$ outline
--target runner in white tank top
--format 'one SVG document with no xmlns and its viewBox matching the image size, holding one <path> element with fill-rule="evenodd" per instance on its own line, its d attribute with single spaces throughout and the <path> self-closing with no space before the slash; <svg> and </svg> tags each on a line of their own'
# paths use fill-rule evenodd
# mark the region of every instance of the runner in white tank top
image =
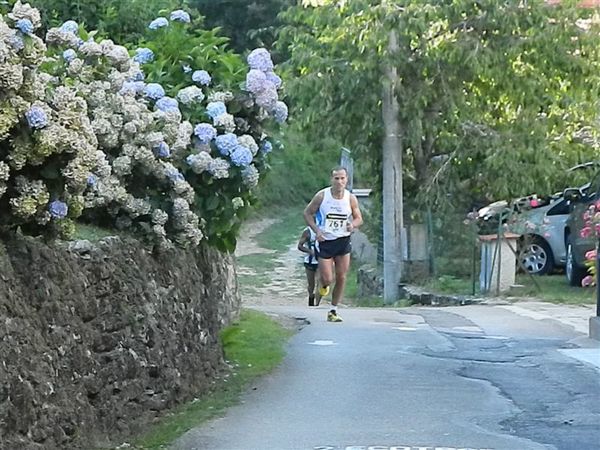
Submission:
<svg viewBox="0 0 600 450">
<path fill-rule="evenodd" d="M 342 167 L 337 167 L 331 171 L 331 187 L 320 190 L 313 198 L 304 211 L 304 217 L 307 224 L 315 233 L 317 237 L 319 269 L 321 285 L 320 292 L 322 296 L 328 295 L 330 285 L 335 281 L 332 297 L 332 307 L 327 316 L 327 320 L 333 322 L 341 322 L 342 320 L 337 313 L 337 306 L 341 300 L 344 291 L 347 272 L 349 268 L 351 247 L 350 236 L 353 230 L 361 225 L 363 221 L 356 197 L 346 190 L 347 178 L 347 170 Z"/>
<path fill-rule="evenodd" d="M 329 187 L 322 190 L 323 195 L 323 199 L 315 218 L 316 223 L 322 233 L 325 240 L 333 240 L 342 237 L 350 236 L 351 232 L 347 228 L 348 221 L 352 213 L 352 209 L 350 203 L 350 192 L 344 188 L 342 198 L 334 198 L 332 194 L 332 188 Z"/>
</svg>

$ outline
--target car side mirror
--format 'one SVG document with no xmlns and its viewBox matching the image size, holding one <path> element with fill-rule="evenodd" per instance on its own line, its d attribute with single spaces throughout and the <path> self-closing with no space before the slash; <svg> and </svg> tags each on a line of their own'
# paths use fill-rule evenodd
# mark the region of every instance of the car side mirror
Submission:
<svg viewBox="0 0 600 450">
<path fill-rule="evenodd" d="M 583 192 L 578 188 L 568 188 L 563 191 L 563 196 L 566 200 L 570 202 L 574 202 L 578 201 L 584 197 Z"/>
</svg>

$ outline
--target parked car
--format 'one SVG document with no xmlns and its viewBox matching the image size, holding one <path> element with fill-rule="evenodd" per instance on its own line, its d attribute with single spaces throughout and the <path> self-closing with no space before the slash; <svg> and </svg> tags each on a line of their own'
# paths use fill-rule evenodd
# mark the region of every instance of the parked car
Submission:
<svg viewBox="0 0 600 450">
<path fill-rule="evenodd" d="M 564 227 L 570 211 L 569 200 L 565 199 L 562 192 L 549 196 L 542 196 L 532 195 L 516 199 L 511 202 L 496 202 L 478 211 L 481 219 L 489 221 L 488 232 L 496 234 L 498 220 L 502 220 L 504 231 L 521 235 L 518 241 L 518 267 L 532 274 L 539 275 L 551 273 L 555 268 L 564 266 L 566 261 L 566 250 L 564 236 Z"/>
<path fill-rule="evenodd" d="M 564 197 L 570 201 L 572 205 L 565 227 L 564 239 L 566 250 L 566 259 L 565 272 L 568 283 L 572 286 L 580 286 L 583 279 L 588 273 L 586 264 L 586 253 L 594 249 L 598 238 L 595 233 L 582 233 L 587 224 L 584 216 L 590 205 L 594 204 L 600 200 L 600 171 L 595 174 L 589 184 L 581 188 L 569 188 L 564 191 Z"/>
</svg>

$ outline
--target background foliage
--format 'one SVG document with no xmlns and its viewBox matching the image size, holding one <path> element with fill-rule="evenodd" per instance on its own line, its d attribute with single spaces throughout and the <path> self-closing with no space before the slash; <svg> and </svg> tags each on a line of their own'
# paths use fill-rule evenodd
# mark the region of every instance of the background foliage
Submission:
<svg viewBox="0 0 600 450">
<path fill-rule="evenodd" d="M 211 28 L 219 27 L 222 33 L 230 38 L 232 47 L 239 52 L 258 47 L 272 48 L 278 31 L 282 24 L 278 16 L 279 12 L 296 3 L 294 0 L 188 0 L 191 6 L 199 10 L 201 14 L 205 16 L 206 26 Z M 275 57 L 276 61 L 280 58 Z"/>
<path fill-rule="evenodd" d="M 382 134 L 381 119 L 381 81 L 386 63 L 396 68 L 406 197 L 410 206 L 430 205 L 467 209 L 473 202 L 524 195 L 536 191 L 554 191 L 564 187 L 567 179 L 563 170 L 576 162 L 595 157 L 597 149 L 581 138 L 595 133 L 598 113 L 598 33 L 585 31 L 589 25 L 594 31 L 594 22 L 581 22 L 592 15 L 590 11 L 572 8 L 549 8 L 541 1 L 523 3 L 492 0 L 477 2 L 458 0 L 443 2 L 416 0 L 409 2 L 356 0 L 352 2 L 325 2 L 317 8 L 293 7 L 281 15 L 287 25 L 282 29 L 278 45 L 291 56 L 284 64 L 288 81 L 288 94 L 295 116 L 310 137 L 319 129 L 359 152 L 360 162 L 371 166 L 374 181 L 379 179 Z M 398 37 L 398 50 L 389 51 L 388 39 L 393 30 Z"/>
<path fill-rule="evenodd" d="M 103 36 L 107 36 L 119 43 L 133 42 L 143 37 L 147 30 L 148 24 L 155 18 L 177 9 L 183 8 L 189 11 L 191 8 L 187 0 L 75 0 L 68 1 L 60 0 L 28 0 L 29 4 L 39 10 L 42 15 L 43 24 L 45 29 L 60 25 L 67 20 L 74 20 L 82 25 L 88 30 L 99 30 Z M 10 0 L 9 4 L 14 4 L 16 0 Z"/>
</svg>

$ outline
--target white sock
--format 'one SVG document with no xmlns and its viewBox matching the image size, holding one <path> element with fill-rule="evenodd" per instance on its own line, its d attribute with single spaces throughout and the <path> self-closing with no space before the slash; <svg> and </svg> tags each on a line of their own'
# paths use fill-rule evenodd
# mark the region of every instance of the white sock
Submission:
<svg viewBox="0 0 600 450">
<path fill-rule="evenodd" d="M 331 308 L 330 310 L 337 313 L 337 305 L 333 305 L 332 303 Z"/>
</svg>

